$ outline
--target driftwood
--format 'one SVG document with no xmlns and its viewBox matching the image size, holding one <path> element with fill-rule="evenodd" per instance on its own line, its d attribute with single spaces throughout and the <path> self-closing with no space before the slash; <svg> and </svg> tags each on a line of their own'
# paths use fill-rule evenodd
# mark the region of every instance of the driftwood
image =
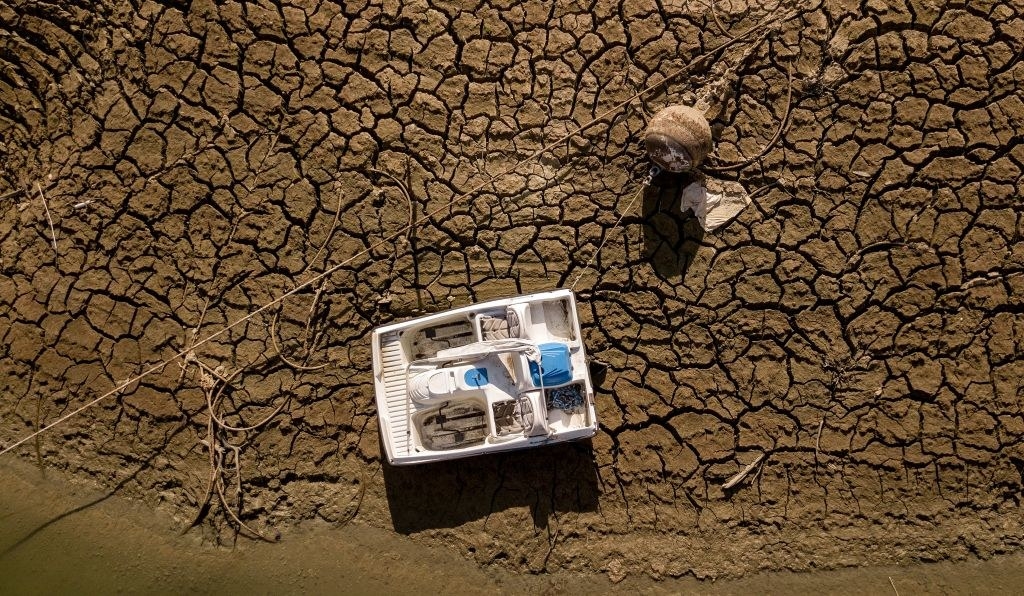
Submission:
<svg viewBox="0 0 1024 596">
<path fill-rule="evenodd" d="M 723 489 L 727 490 L 733 488 L 741 482 L 763 461 L 767 454 L 761 454 L 752 462 L 739 472 L 733 476 L 723 485 Z"/>
</svg>

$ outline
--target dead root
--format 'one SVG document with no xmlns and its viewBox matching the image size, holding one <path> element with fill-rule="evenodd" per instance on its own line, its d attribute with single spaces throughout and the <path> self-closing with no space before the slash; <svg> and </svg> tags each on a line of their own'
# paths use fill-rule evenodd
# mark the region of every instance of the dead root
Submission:
<svg viewBox="0 0 1024 596">
<path fill-rule="evenodd" d="M 199 381 L 205 397 L 208 414 L 206 438 L 202 442 L 208 451 L 209 474 L 204 497 L 198 501 L 198 513 L 186 530 L 201 524 L 217 503 L 228 517 L 237 531 L 266 542 L 276 542 L 276 538 L 271 538 L 244 522 L 241 517 L 243 511 L 242 466 L 241 451 L 249 432 L 258 431 L 280 413 L 290 400 L 286 398 L 268 415 L 255 424 L 244 426 L 236 426 L 225 422 L 223 416 L 217 412 L 224 399 L 224 393 L 245 368 L 239 368 L 229 375 L 222 374 L 216 369 L 212 369 L 197 358 L 186 359 L 186 364 L 194 364 L 199 367 Z M 231 433 L 242 433 L 242 441 L 237 443 L 230 441 Z M 229 493 L 227 486 L 233 476 L 233 497 Z"/>
<path fill-rule="evenodd" d="M 204 304 L 197 324 L 191 332 L 181 364 L 180 383 L 189 367 L 195 367 L 199 386 L 204 394 L 207 413 L 206 436 L 201 442 L 208 452 L 209 473 L 204 496 L 197 500 L 198 512 L 185 531 L 202 523 L 217 504 L 225 513 L 236 530 L 257 539 L 272 542 L 276 541 L 242 521 L 243 503 L 242 479 L 243 475 L 241 452 L 249 434 L 263 428 L 286 407 L 290 400 L 287 396 L 267 415 L 254 424 L 246 425 L 229 424 L 220 412 L 227 391 L 238 379 L 246 367 L 242 366 L 229 373 L 224 371 L 222 366 L 212 367 L 196 355 L 194 350 L 197 337 L 201 330 L 209 305 L 209 298 Z M 232 475 L 234 480 L 233 498 L 227 488 Z M 242 441 L 236 442 L 231 439 L 239 433 Z"/>
<path fill-rule="evenodd" d="M 401 234 L 404 230 L 404 239 L 407 246 L 413 254 L 415 260 L 416 246 L 415 231 L 418 225 L 416 215 L 415 203 L 409 190 L 405 184 L 395 176 L 380 169 L 372 168 L 369 171 L 389 179 L 392 183 L 396 185 L 405 199 L 407 207 L 407 224 L 404 229 L 399 231 Z M 422 290 L 416 282 L 417 308 L 422 310 L 423 306 Z M 486 175 L 485 166 L 478 165 L 477 169 Z M 394 259 L 398 258 L 399 252 L 396 248 L 394 255 Z M 385 300 L 387 300 L 387 295 L 385 295 Z"/>
<path fill-rule="evenodd" d="M 299 371 L 315 371 L 327 367 L 329 363 L 324 363 L 319 365 L 311 366 L 294 362 L 285 356 L 277 340 L 278 333 L 277 328 L 280 317 L 280 312 L 276 312 L 272 318 L 270 330 L 270 337 L 272 346 L 279 359 L 287 365 Z"/>
<path fill-rule="evenodd" d="M 294 361 L 285 355 L 278 340 L 281 312 L 279 308 L 272 317 L 269 332 L 271 344 L 278 358 L 287 365 L 299 371 L 316 371 L 327 367 L 329 362 L 317 365 L 310 365 L 308 361 L 314 350 L 323 337 L 322 332 L 314 327 L 314 321 L 317 315 L 326 286 L 327 280 L 323 279 L 316 289 L 307 314 L 301 341 L 301 347 L 305 353 L 301 363 Z"/>
<path fill-rule="evenodd" d="M 729 164 L 710 166 L 703 168 L 705 172 L 718 173 L 741 169 L 751 164 L 765 156 L 781 139 L 784 132 L 788 124 L 792 109 L 793 83 L 793 68 L 791 62 L 787 68 L 787 94 L 786 105 L 784 109 L 783 116 L 775 133 L 771 140 L 756 154 L 740 162 Z"/>
<path fill-rule="evenodd" d="M 58 250 L 56 234 L 47 200 L 43 190 L 40 184 L 36 182 L 36 189 L 41 199 L 44 209 L 44 210 L 51 234 L 51 238 L 55 256 L 58 254 Z"/>
<path fill-rule="evenodd" d="M 393 175 L 384 171 L 377 169 L 369 169 L 372 172 L 388 178 L 399 188 L 407 202 L 408 216 L 408 224 L 406 230 L 406 240 L 411 243 L 416 221 L 415 214 L 415 205 L 409 192 L 405 184 Z"/>
<path fill-rule="evenodd" d="M 342 210 L 344 194 L 338 191 L 338 200 L 332 222 L 324 239 L 317 251 L 309 262 L 307 269 L 317 262 L 321 255 L 326 249 L 339 223 L 341 210 Z"/>
<path fill-rule="evenodd" d="M 356 494 L 352 500 L 354 504 L 352 505 L 350 513 L 336 523 L 334 527 L 342 527 L 348 525 L 358 514 L 361 508 L 365 495 L 368 479 L 364 471 L 360 474 L 359 487 Z"/>
<path fill-rule="evenodd" d="M 716 0 L 710 0 L 710 11 L 714 21 L 720 32 L 731 40 L 735 38 L 727 29 L 723 24 L 719 18 L 716 7 Z"/>
</svg>

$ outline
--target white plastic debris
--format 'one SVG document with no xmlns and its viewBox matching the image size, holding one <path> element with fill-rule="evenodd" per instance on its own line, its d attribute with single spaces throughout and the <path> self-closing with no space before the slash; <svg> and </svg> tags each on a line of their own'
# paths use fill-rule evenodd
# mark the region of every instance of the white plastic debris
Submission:
<svg viewBox="0 0 1024 596">
<path fill-rule="evenodd" d="M 682 190 L 680 210 L 684 212 L 688 209 L 692 211 L 702 227 L 707 232 L 712 232 L 738 215 L 751 201 L 749 195 L 740 183 L 736 182 L 707 178 L 693 182 Z"/>
</svg>

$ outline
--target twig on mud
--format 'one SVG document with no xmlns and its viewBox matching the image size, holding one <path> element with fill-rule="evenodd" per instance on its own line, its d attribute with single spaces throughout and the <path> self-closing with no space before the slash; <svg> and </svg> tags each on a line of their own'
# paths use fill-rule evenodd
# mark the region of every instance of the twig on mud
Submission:
<svg viewBox="0 0 1024 596">
<path fill-rule="evenodd" d="M 338 522 L 335 527 L 342 527 L 348 525 L 357 515 L 361 507 L 365 495 L 367 480 L 365 472 L 360 474 L 360 486 L 354 499 L 355 503 L 351 513 L 344 519 Z"/>
<path fill-rule="evenodd" d="M 0 195 L 0 200 L 4 200 L 18 196 L 19 194 L 23 194 L 26 192 L 22 189 L 15 189 L 4 193 Z"/>
<path fill-rule="evenodd" d="M 894 583 L 894 582 L 890 575 L 888 578 L 896 596 L 899 596 L 899 593 Z"/>
<path fill-rule="evenodd" d="M 242 521 L 234 511 L 232 507 L 228 503 L 224 493 L 224 489 L 222 483 L 216 482 L 216 489 L 219 499 L 223 508 L 238 526 L 256 537 L 266 542 L 275 543 L 276 540 L 268 537 L 259 531 L 251 527 Z"/>
<path fill-rule="evenodd" d="M 208 139 L 204 133 L 196 141 L 196 146 L 193 151 L 184 153 L 171 163 L 157 169 L 146 178 L 146 182 L 152 182 L 180 165 L 190 165 L 194 166 L 195 159 L 202 153 L 214 146 L 217 138 L 217 134 L 211 135 Z M 206 141 L 204 145 L 200 148 L 199 143 Z"/>
<path fill-rule="evenodd" d="M 210 509 L 211 500 L 214 490 L 214 486 L 220 474 L 220 463 L 217 456 L 213 416 L 209 416 L 207 423 L 207 436 L 206 440 L 201 442 L 208 448 L 209 457 L 210 473 L 204 497 L 200 500 L 196 500 L 199 507 L 196 516 L 190 524 L 186 527 L 185 532 L 199 524 L 206 516 Z M 212 400 L 209 393 L 214 388 L 204 386 L 203 389 L 206 395 L 208 404 Z"/>
<path fill-rule="evenodd" d="M 326 248 L 339 222 L 343 199 L 344 195 L 339 190 L 338 195 L 338 202 L 332 223 L 323 242 L 309 262 L 307 269 L 315 263 Z"/>
<path fill-rule="evenodd" d="M 30 198 L 31 194 L 31 189 L 27 186 L 22 188 L 17 188 L 4 193 L 0 195 L 0 200 L 4 200 L 16 197 L 19 195 L 25 195 L 26 198 Z M 57 183 L 50 179 L 42 188 L 44 190 L 48 190 Z M 37 182 L 37 187 L 39 186 Z"/>
<path fill-rule="evenodd" d="M 217 482 L 216 487 L 220 502 L 223 508 L 230 516 L 240 529 L 244 529 L 254 536 L 267 542 L 273 543 L 277 541 L 266 536 L 261 532 L 244 523 L 235 512 L 233 507 L 231 507 L 226 496 L 225 497 L 223 482 Z M 235 459 L 236 493 L 237 506 L 241 509 L 241 498 L 242 494 L 241 479 L 240 447 L 229 443 L 224 444 L 234 452 Z"/>
<path fill-rule="evenodd" d="M 42 201 L 46 217 L 50 228 L 53 247 L 56 255 L 58 251 L 56 235 L 47 200 L 40 184 L 37 181 L 36 188 L 38 193 Z"/>
<path fill-rule="evenodd" d="M 719 19 L 716 8 L 716 4 L 715 0 L 710 0 L 710 11 L 712 15 L 714 21 L 716 25 L 724 35 L 730 39 L 734 39 L 734 36 L 731 34 L 729 32 Z"/>
<path fill-rule="evenodd" d="M 231 443 L 225 442 L 225 446 L 232 450 L 234 456 L 234 460 L 236 472 L 236 499 L 241 504 L 242 492 L 241 479 L 242 475 L 241 470 L 241 466 L 240 453 L 241 447 Z"/>
<path fill-rule="evenodd" d="M 411 237 L 414 232 L 415 213 L 414 204 L 410 193 L 404 184 L 394 176 L 382 170 L 371 168 L 370 171 L 384 176 L 392 180 L 399 188 L 406 199 L 408 208 L 408 224 L 407 228 L 406 239 L 411 241 Z"/>
<path fill-rule="evenodd" d="M 251 213 L 241 208 L 241 212 L 238 216 L 233 218 L 232 225 L 231 229 L 228 235 L 228 239 L 226 240 L 225 245 L 229 244 L 233 239 L 243 219 L 251 214 Z M 233 215 L 233 209 L 232 212 Z"/>
<path fill-rule="evenodd" d="M 225 494 L 224 482 L 225 466 L 224 453 L 229 449 L 234 455 L 234 467 L 236 506 L 241 510 L 242 498 L 242 484 L 241 445 L 237 445 L 227 440 L 221 431 L 246 432 L 258 429 L 266 424 L 283 409 L 290 400 L 286 399 L 268 416 L 256 424 L 245 427 L 236 427 L 226 424 L 217 413 L 217 409 L 222 401 L 224 391 L 246 367 L 241 367 L 228 375 L 222 375 L 193 357 L 186 361 L 201 367 L 200 383 L 205 397 L 208 414 L 206 439 L 202 443 L 208 448 L 209 456 L 210 474 L 205 495 L 199 503 L 199 509 L 195 518 L 185 531 L 201 523 L 211 509 L 211 503 L 214 493 L 222 508 L 235 524 L 239 531 L 243 530 L 255 537 L 268 542 L 276 542 L 276 540 L 267 536 L 243 522 Z"/>
<path fill-rule="evenodd" d="M 245 184 L 244 187 L 250 193 L 252 193 L 260 177 L 266 170 L 264 167 L 271 154 L 278 143 L 281 135 L 280 129 L 282 122 L 278 122 L 278 129 L 273 136 L 273 139 L 269 145 L 264 156 L 260 161 L 253 176 L 252 181 Z"/>
<path fill-rule="evenodd" d="M 293 362 L 286 357 L 280 347 L 277 341 L 277 324 L 281 312 L 277 312 L 272 318 L 270 332 L 270 337 L 272 346 L 280 359 L 289 366 L 300 371 L 313 371 L 322 369 L 328 366 L 329 363 L 313 366 L 303 365 Z"/>
<path fill-rule="evenodd" d="M 759 187 L 748 194 L 748 196 L 752 199 L 766 192 L 779 184 L 778 180 Z"/>
<path fill-rule="evenodd" d="M 752 462 L 743 469 L 733 476 L 723 485 L 723 489 L 727 490 L 734 487 L 745 479 L 762 461 L 765 458 L 766 454 L 761 454 Z"/>
<path fill-rule="evenodd" d="M 194 355 L 193 353 L 185 357 L 185 364 L 194 363 L 200 367 L 201 371 L 206 373 L 211 379 L 215 377 L 219 381 L 226 384 L 230 382 L 230 378 L 224 376 L 218 369 L 212 368 Z"/>
<path fill-rule="evenodd" d="M 372 167 L 370 171 L 389 178 L 399 189 L 405 198 L 407 203 L 408 215 L 408 221 L 405 230 L 405 239 L 414 255 L 414 272 L 418 271 L 415 265 L 415 254 L 416 246 L 414 240 L 415 231 L 417 227 L 415 205 L 410 192 L 405 184 L 392 174 Z M 422 292 L 418 280 L 418 274 L 414 275 L 414 285 L 416 288 L 417 308 L 422 310 L 423 306 Z M 486 162 L 482 167 L 477 165 L 477 169 L 486 175 Z M 397 250 L 394 259 L 398 258 Z"/>
<path fill-rule="evenodd" d="M 290 397 L 286 397 L 272 412 L 259 422 L 252 425 L 241 427 L 235 427 L 226 423 L 223 419 L 218 416 L 216 412 L 216 408 L 220 401 L 220 395 L 233 379 L 245 369 L 239 368 L 223 382 L 214 399 L 211 399 L 209 394 L 207 394 L 207 404 L 210 415 L 218 427 L 233 432 L 249 432 L 254 431 L 265 425 L 284 409 L 284 408 L 290 401 Z"/>
<path fill-rule="evenodd" d="M 704 170 L 713 173 L 717 173 L 740 169 L 747 166 L 767 154 L 780 140 L 788 122 L 791 114 L 793 90 L 793 68 L 791 62 L 787 68 L 787 97 L 786 104 L 780 124 L 773 138 L 755 155 L 742 161 L 737 163 L 715 166 L 705 167 Z"/>
<path fill-rule="evenodd" d="M 209 297 L 207 297 L 200 315 L 197 325 L 193 328 L 191 336 L 187 344 L 187 351 L 181 365 L 181 373 L 178 380 L 179 384 L 183 378 L 187 368 L 188 363 L 191 361 L 199 362 L 195 357 L 193 348 L 204 321 L 209 304 Z M 185 291 L 187 295 L 188 289 L 186 284 Z"/>
<path fill-rule="evenodd" d="M 820 442 L 823 426 L 827 415 L 823 416 L 819 424 L 817 431 L 815 447 L 815 463 L 817 464 L 819 460 Z"/>
<path fill-rule="evenodd" d="M 311 349 L 310 336 L 313 321 L 327 282 L 325 278 L 317 287 L 308 313 L 303 336 L 303 341 L 307 356 L 305 356 L 307 361 Z"/>
</svg>

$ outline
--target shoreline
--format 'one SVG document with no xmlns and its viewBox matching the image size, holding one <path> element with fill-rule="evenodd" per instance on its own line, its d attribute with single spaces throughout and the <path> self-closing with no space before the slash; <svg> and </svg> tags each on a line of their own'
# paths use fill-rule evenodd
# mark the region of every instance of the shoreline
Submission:
<svg viewBox="0 0 1024 596">
<path fill-rule="evenodd" d="M 0 509 L 8 512 L 0 518 L 0 576 L 6 589 L 19 593 L 109 592 L 116 589 L 137 593 L 176 592 L 302 593 L 331 591 L 349 593 L 420 593 L 430 589 L 458 594 L 532 592 L 567 593 L 583 589 L 596 593 L 637 592 L 647 594 L 740 594 L 754 591 L 791 593 L 822 589 L 834 594 L 883 593 L 896 587 L 906 593 L 1006 592 L 1024 584 L 1024 554 L 952 562 L 920 563 L 902 567 L 860 567 L 808 572 L 762 572 L 737 579 L 703 581 L 688 577 L 662 580 L 632 576 L 613 584 L 605 574 L 516 574 L 508 570 L 483 568 L 443 547 L 423 545 L 412 538 L 356 522 L 340 527 L 309 523 L 282 529 L 282 540 L 274 545 L 242 538 L 233 547 L 213 546 L 197 533 L 179 534 L 170 516 L 131 499 L 103 492 L 96 486 L 57 470 L 47 469 L 45 477 L 25 460 L 0 461 L 0 469 L 9 481 L 0 485 Z"/>
</svg>

